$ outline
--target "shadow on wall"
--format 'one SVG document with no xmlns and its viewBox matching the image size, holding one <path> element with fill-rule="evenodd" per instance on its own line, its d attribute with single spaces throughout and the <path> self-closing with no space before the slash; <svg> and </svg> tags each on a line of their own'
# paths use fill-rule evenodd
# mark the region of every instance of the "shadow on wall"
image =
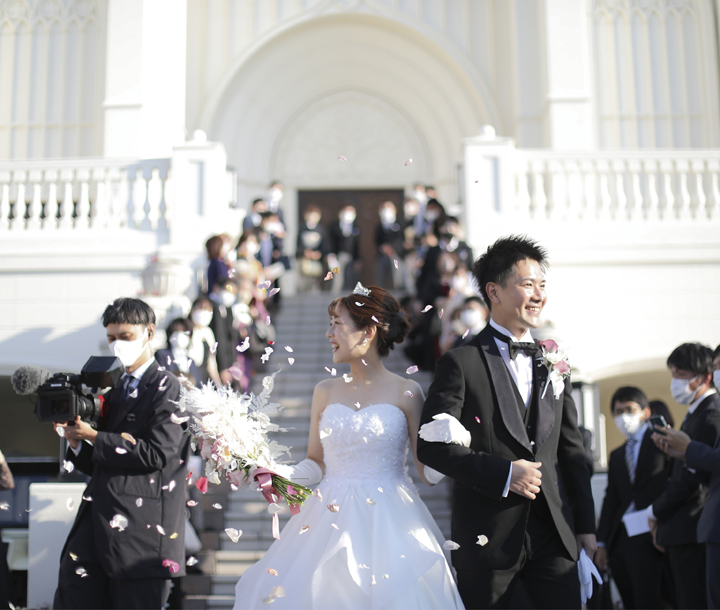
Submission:
<svg viewBox="0 0 720 610">
<path fill-rule="evenodd" d="M 608 457 L 610 452 L 625 442 L 625 438 L 615 426 L 611 410 L 610 400 L 617 389 L 624 386 L 634 386 L 640 388 L 647 396 L 649 400 L 659 399 L 667 404 L 675 420 L 676 429 L 683 420 L 687 411 L 687 407 L 676 403 L 672 398 L 670 391 L 671 376 L 667 367 L 653 370 L 617 375 L 597 380 L 600 392 L 601 410 L 606 419 Z"/>
</svg>

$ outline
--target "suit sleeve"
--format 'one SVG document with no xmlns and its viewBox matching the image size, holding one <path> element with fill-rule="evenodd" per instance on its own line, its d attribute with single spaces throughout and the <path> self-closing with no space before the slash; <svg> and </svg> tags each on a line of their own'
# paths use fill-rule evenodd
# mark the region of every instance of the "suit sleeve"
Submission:
<svg viewBox="0 0 720 610">
<path fill-rule="evenodd" d="M 459 445 L 425 441 L 419 438 L 417 448 L 418 458 L 421 462 L 490 498 L 501 501 L 511 463 L 511 461 L 485 452 L 477 451 Z M 465 397 L 465 380 L 464 371 L 452 352 L 447 352 L 437 362 L 434 379 L 422 411 L 421 425 L 430 422 L 433 416 L 440 413 L 447 413 L 461 421 Z"/>
<path fill-rule="evenodd" d="M 573 511 L 576 534 L 596 533 L 594 503 L 582 436 L 578 428 L 577 411 L 572 395 L 572 386 L 568 377 L 565 383 L 561 429 L 558 444 L 558 462 Z"/>
<path fill-rule="evenodd" d="M 670 480 L 666 489 L 652 505 L 652 510 L 658 521 L 664 521 L 674 514 L 677 510 L 681 506 L 697 492 L 699 482 L 697 477 L 684 466 L 680 470 L 679 476 L 673 476 Z M 700 443 L 706 446 L 711 452 L 720 431 L 720 410 L 710 409 L 703 414 L 703 419 L 696 428 L 698 432 L 694 436 L 692 444 Z"/>
<path fill-rule="evenodd" d="M 685 458 L 688 467 L 707 472 L 716 473 L 720 473 L 720 448 L 715 449 L 701 442 L 693 441 L 687 447 Z"/>
<path fill-rule="evenodd" d="M 603 503 L 598 527 L 597 538 L 598 542 L 607 543 L 614 518 L 621 506 L 621 499 L 617 489 L 616 478 L 614 471 L 614 459 L 615 451 L 611 456 L 608 472 L 608 484 Z"/>
<path fill-rule="evenodd" d="M 167 389 L 159 390 L 160 381 L 147 390 L 157 393 L 148 407 L 150 413 L 144 438 L 136 438 L 134 443 L 116 432 L 98 432 L 92 457 L 93 463 L 114 468 L 133 470 L 146 473 L 161 470 L 166 466 L 168 456 L 176 454 L 183 441 L 184 430 L 183 426 L 172 422 L 170 416 L 177 411 L 176 403 L 179 397 L 179 382 L 168 376 Z"/>
</svg>

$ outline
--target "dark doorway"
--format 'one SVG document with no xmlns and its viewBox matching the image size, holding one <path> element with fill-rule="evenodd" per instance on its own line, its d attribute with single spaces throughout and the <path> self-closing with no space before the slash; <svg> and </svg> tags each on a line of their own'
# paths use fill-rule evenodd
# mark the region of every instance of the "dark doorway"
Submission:
<svg viewBox="0 0 720 610">
<path fill-rule="evenodd" d="M 309 204 L 316 204 L 322 211 L 322 218 L 321 223 L 328 231 L 331 224 L 337 221 L 339 211 L 344 205 L 351 204 L 357 209 L 357 217 L 355 223 L 360 231 L 360 255 L 362 262 L 362 283 L 367 286 L 375 284 L 375 269 L 377 250 L 375 243 L 375 231 L 380 221 L 378 212 L 380 204 L 386 201 L 391 201 L 396 205 L 398 221 L 402 222 L 404 190 L 400 189 L 385 189 L 381 190 L 298 190 L 298 197 L 299 225 L 302 225 L 304 211 Z"/>
</svg>

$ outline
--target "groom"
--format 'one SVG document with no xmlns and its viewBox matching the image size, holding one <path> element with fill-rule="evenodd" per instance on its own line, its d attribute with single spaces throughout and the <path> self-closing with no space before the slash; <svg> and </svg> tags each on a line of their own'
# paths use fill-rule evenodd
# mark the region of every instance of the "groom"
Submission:
<svg viewBox="0 0 720 610">
<path fill-rule="evenodd" d="M 454 479 L 452 523 L 452 539 L 461 546 L 452 553 L 460 594 L 467 608 L 508 608 L 518 579 L 522 583 L 535 608 L 581 608 L 577 558 L 582 547 L 592 560 L 596 548 L 594 507 L 588 471 L 569 378 L 558 378 L 552 383 L 539 346 L 533 341 L 529 330 L 538 327 L 546 298 L 545 287 L 546 251 L 527 237 L 512 236 L 499 239 L 474 263 L 473 274 L 492 315 L 488 326 L 468 343 L 445 354 L 439 359 L 422 415 L 417 451 L 420 462 Z"/>
</svg>

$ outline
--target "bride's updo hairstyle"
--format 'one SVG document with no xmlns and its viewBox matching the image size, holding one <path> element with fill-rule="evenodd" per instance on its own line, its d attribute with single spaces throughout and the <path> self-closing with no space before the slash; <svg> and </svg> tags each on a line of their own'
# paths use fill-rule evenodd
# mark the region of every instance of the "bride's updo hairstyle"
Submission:
<svg viewBox="0 0 720 610">
<path fill-rule="evenodd" d="M 409 330 L 409 325 L 405 313 L 393 295 L 385 289 L 375 286 L 370 286 L 368 295 L 354 293 L 344 297 L 337 298 L 330 303 L 328 310 L 329 316 L 337 316 L 339 308 L 344 308 L 349 314 L 357 328 L 362 329 L 372 326 L 376 327 L 377 350 L 381 357 L 387 356 L 389 351 L 404 340 Z"/>
</svg>

